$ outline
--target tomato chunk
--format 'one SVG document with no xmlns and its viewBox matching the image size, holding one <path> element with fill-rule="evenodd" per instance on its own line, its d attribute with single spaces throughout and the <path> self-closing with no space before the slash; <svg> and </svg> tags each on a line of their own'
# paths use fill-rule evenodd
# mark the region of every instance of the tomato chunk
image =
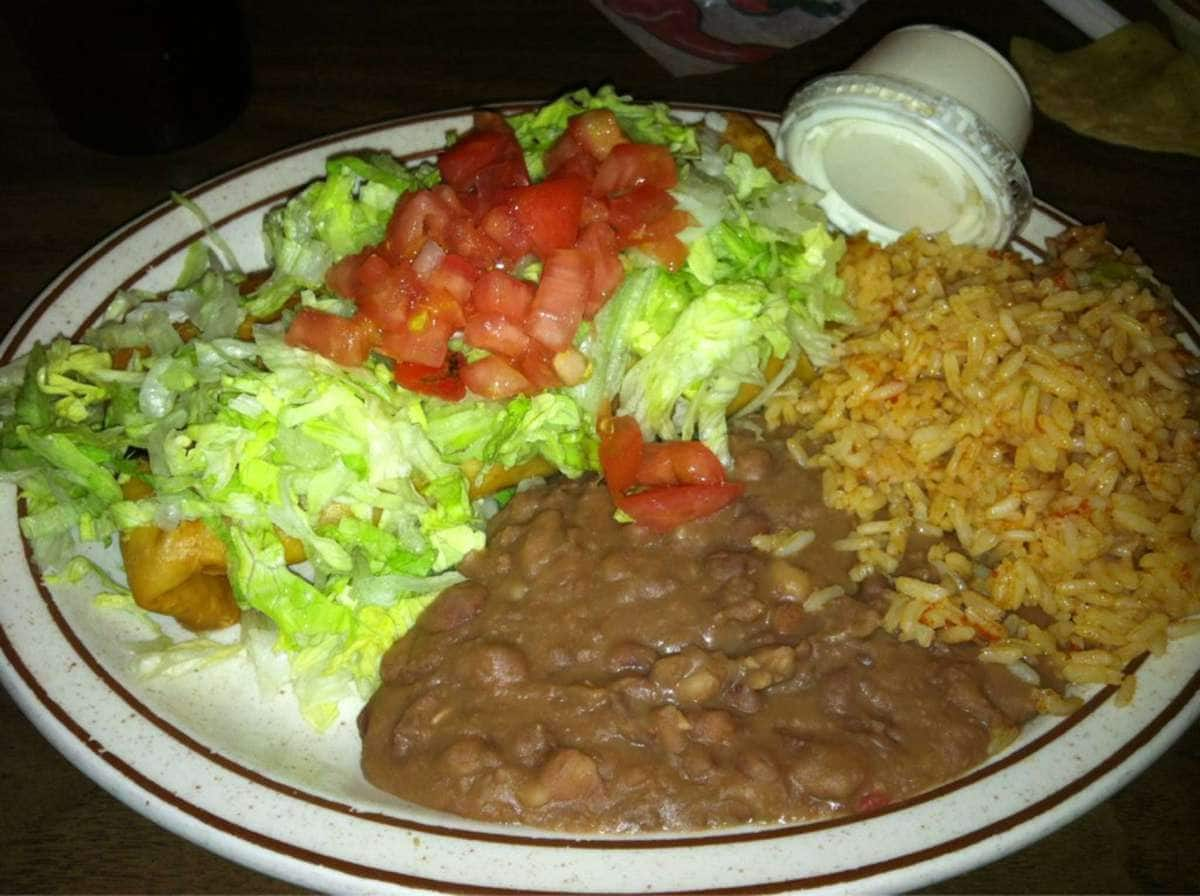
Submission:
<svg viewBox="0 0 1200 896">
<path fill-rule="evenodd" d="M 554 252 L 546 259 L 528 319 L 528 333 L 543 345 L 555 351 L 561 351 L 570 345 L 581 322 L 592 284 L 592 265 L 586 253 L 578 249 L 562 249 Z"/>
<path fill-rule="evenodd" d="M 503 271 L 494 269 L 484 272 L 472 287 L 470 302 L 478 312 L 499 314 L 514 322 L 523 322 L 535 295 L 535 284 L 511 276 Z"/>
<path fill-rule="evenodd" d="M 330 267 L 325 276 L 325 284 L 330 291 L 346 299 L 354 299 L 356 290 L 356 279 L 358 270 L 364 259 L 371 253 L 368 249 L 362 252 L 347 256 Z"/>
<path fill-rule="evenodd" d="M 598 427 L 600 436 L 599 457 L 603 472 L 615 505 L 638 523 L 658 531 L 667 531 L 683 523 L 712 514 L 735 500 L 744 491 L 741 483 L 727 483 L 721 461 L 700 442 L 644 443 L 639 426 L 632 417 L 620 416 L 603 421 Z"/>
<path fill-rule="evenodd" d="M 514 133 L 502 117 L 494 113 L 479 113 L 475 119 L 475 127 L 439 155 L 437 165 L 444 181 L 458 193 L 465 207 L 473 213 L 481 213 L 495 203 L 501 194 L 510 189 L 528 185 L 530 181 L 523 153 Z"/>
<path fill-rule="evenodd" d="M 508 398 L 528 391 L 530 387 L 528 379 L 503 358 L 497 355 L 489 355 L 465 366 L 462 371 L 462 377 L 467 388 L 474 393 L 483 397 L 493 399 Z"/>
<path fill-rule="evenodd" d="M 646 444 L 637 474 L 637 482 L 649 486 L 676 485 L 707 485 L 724 483 L 725 471 L 719 459 L 706 445 L 697 441 L 672 441 Z"/>
<path fill-rule="evenodd" d="M 372 347 L 378 338 L 378 331 L 374 323 L 361 315 L 348 318 L 331 314 L 310 308 L 304 308 L 296 315 L 285 336 L 285 341 L 288 345 L 306 348 L 318 353 L 331 360 L 347 366 L 361 366 L 369 356 Z"/>
<path fill-rule="evenodd" d="M 653 144 L 623 143 L 614 147 L 597 171 L 592 190 L 594 196 L 610 196 L 625 192 L 644 183 L 667 191 L 677 185 L 678 173 L 674 159 L 666 147 Z"/>
<path fill-rule="evenodd" d="M 709 485 L 681 485 L 657 487 L 623 497 L 617 502 L 619 507 L 637 522 L 657 531 L 668 531 L 689 521 L 711 515 L 731 503 L 739 497 L 743 489 L 739 482 Z"/>
<path fill-rule="evenodd" d="M 453 216 L 452 211 L 429 190 L 421 190 L 403 196 L 397 204 L 388 225 L 386 237 L 380 248 L 390 261 L 407 261 L 414 258 L 429 238 L 442 245 Z"/>
<path fill-rule="evenodd" d="M 384 333 L 379 345 L 380 352 L 399 362 L 410 362 L 430 367 L 439 368 L 445 363 L 448 351 L 448 341 L 455 329 L 453 325 L 422 308 L 415 312 L 402 327 Z"/>
<path fill-rule="evenodd" d="M 564 176 L 513 191 L 511 201 L 516 219 L 528 232 L 534 251 L 544 260 L 553 250 L 569 248 L 577 238 L 584 197 L 588 191 L 588 184 L 582 177 Z"/>
<path fill-rule="evenodd" d="M 644 442 L 641 430 L 635 419 L 629 416 L 616 416 L 602 421 L 599 426 L 601 436 L 598 451 L 601 468 L 611 494 L 617 500 L 636 483 L 643 456 Z"/>
<path fill-rule="evenodd" d="M 638 228 L 659 220 L 675 209 L 676 205 L 675 199 L 666 190 L 647 184 L 641 184 L 625 192 L 608 200 L 609 217 L 608 222 L 618 234 L 625 236 L 636 231 Z"/>
<path fill-rule="evenodd" d="M 548 178 L 568 175 L 579 176 L 590 182 L 595 175 L 598 165 L 597 160 L 580 146 L 568 130 L 546 151 L 543 160 Z"/>
<path fill-rule="evenodd" d="M 604 162 L 616 145 L 629 142 L 613 111 L 605 109 L 588 110 L 573 117 L 568 122 L 568 133 L 579 147 L 598 162 Z"/>
<path fill-rule="evenodd" d="M 461 377 L 461 369 L 465 363 L 465 358 L 458 352 L 449 352 L 441 366 L 430 366 L 408 362 L 400 362 L 395 365 L 394 378 L 398 384 L 409 390 L 438 397 L 450 401 L 456 401 L 465 397 L 466 387 Z"/>
<path fill-rule="evenodd" d="M 554 363 L 555 354 L 540 344 L 532 340 L 527 349 L 517 360 L 517 367 L 530 384 L 530 391 L 540 391 L 561 385 Z"/>
<path fill-rule="evenodd" d="M 625 276 L 625 270 L 620 258 L 617 237 L 609 225 L 595 221 L 583 229 L 575 246 L 588 255 L 592 266 L 592 284 L 585 306 L 585 319 L 591 319 L 617 290 Z"/>
<path fill-rule="evenodd" d="M 467 319 L 464 331 L 464 339 L 469 345 L 513 358 L 518 358 L 529 348 L 530 338 L 519 326 L 502 315 L 493 313 L 477 313 Z"/>
<path fill-rule="evenodd" d="M 356 272 L 354 292 L 359 310 L 385 330 L 393 330 L 403 325 L 407 319 L 413 302 L 422 296 L 424 291 L 412 267 L 406 262 L 390 265 L 382 256 L 372 253 L 359 266 Z"/>
</svg>

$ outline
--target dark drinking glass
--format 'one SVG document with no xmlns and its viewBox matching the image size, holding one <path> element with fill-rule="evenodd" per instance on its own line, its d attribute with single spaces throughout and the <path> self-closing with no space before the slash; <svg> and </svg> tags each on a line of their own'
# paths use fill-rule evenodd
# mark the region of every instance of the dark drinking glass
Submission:
<svg viewBox="0 0 1200 896">
<path fill-rule="evenodd" d="M 139 154 L 160 152 L 195 143 L 226 127 L 239 113 L 249 89 L 249 61 L 238 0 L 209 0 L 200 4 L 173 0 L 96 0 L 52 11 L 33 3 L 13 4 L 3 15 L 57 120 L 68 135 L 84 145 L 116 154 Z"/>
</svg>

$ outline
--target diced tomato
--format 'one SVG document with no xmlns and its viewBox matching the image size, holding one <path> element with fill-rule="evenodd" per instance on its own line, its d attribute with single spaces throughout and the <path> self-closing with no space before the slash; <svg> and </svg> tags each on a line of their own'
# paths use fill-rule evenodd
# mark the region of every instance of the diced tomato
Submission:
<svg viewBox="0 0 1200 896">
<path fill-rule="evenodd" d="M 475 282 L 479 276 L 479 270 L 467 259 L 457 254 L 449 253 L 444 256 L 426 281 L 430 292 L 439 290 L 449 294 L 460 304 L 465 304 L 468 300 Z"/>
<path fill-rule="evenodd" d="M 680 231 L 694 223 L 694 219 L 687 213 L 678 208 L 653 221 L 639 226 L 625 236 L 625 245 L 635 245 L 670 270 L 675 271 L 680 269 L 686 261 L 688 250 L 686 246 L 677 236 Z"/>
<path fill-rule="evenodd" d="M 658 531 L 668 531 L 686 522 L 710 515 L 731 503 L 739 497 L 743 489 L 741 483 L 725 483 L 709 485 L 681 485 L 656 487 L 622 497 L 616 504 L 638 523 Z"/>
<path fill-rule="evenodd" d="M 720 461 L 708 447 L 699 441 L 671 441 L 651 443 L 645 446 L 637 475 L 637 482 L 649 486 L 684 485 L 708 485 L 724 483 L 725 471 Z"/>
<path fill-rule="evenodd" d="M 530 387 L 528 379 L 524 376 L 506 360 L 498 355 L 489 355 L 479 360 L 468 364 L 462 369 L 462 378 L 467 388 L 474 393 L 483 397 L 494 399 L 507 398 L 528 391 Z"/>
<path fill-rule="evenodd" d="M 583 229 L 575 246 L 586 253 L 591 261 L 593 270 L 592 285 L 585 307 L 585 318 L 590 319 L 599 311 L 620 285 L 626 273 L 620 258 L 616 235 L 609 225 L 599 222 L 594 222 Z"/>
<path fill-rule="evenodd" d="M 427 312 L 449 327 L 451 333 L 460 330 L 466 323 L 466 307 L 453 295 L 446 291 L 439 288 L 431 288 L 428 293 L 419 305 L 414 306 L 412 315 L 416 315 L 423 311 Z"/>
<path fill-rule="evenodd" d="M 449 213 L 452 218 L 469 216 L 469 211 L 462 203 L 458 195 L 450 185 L 442 183 L 431 187 L 429 191 L 435 200 Z"/>
<path fill-rule="evenodd" d="M 641 464 L 645 445 L 641 430 L 635 419 L 629 416 L 616 416 L 604 420 L 599 424 L 600 440 L 598 451 L 601 468 L 610 492 L 616 500 L 635 485 Z"/>
<path fill-rule="evenodd" d="M 521 356 L 529 346 L 530 338 L 520 327 L 502 315 L 495 313 L 477 313 L 467 319 L 464 331 L 464 338 L 469 345 L 516 359 Z"/>
<path fill-rule="evenodd" d="M 535 392 L 560 386 L 561 382 L 555 369 L 554 363 L 555 353 L 536 342 L 531 340 L 527 350 L 518 358 L 516 366 L 530 383 L 530 391 Z"/>
<path fill-rule="evenodd" d="M 884 808 L 892 802 L 890 796 L 883 790 L 876 789 L 862 795 L 857 802 L 855 811 L 864 813 L 871 812 Z"/>
<path fill-rule="evenodd" d="M 476 311 L 484 313 L 493 313 L 501 315 L 513 322 L 523 322 L 534 297 L 536 287 L 532 283 L 518 279 L 500 270 L 493 269 L 483 273 L 475 283 L 472 289 L 470 303 Z"/>
<path fill-rule="evenodd" d="M 447 342 L 455 329 L 453 325 L 435 315 L 425 308 L 415 310 L 404 325 L 395 330 L 384 333 L 379 346 L 381 352 L 399 362 L 410 362 L 430 367 L 440 367 L 445 363 L 448 350 Z"/>
<path fill-rule="evenodd" d="M 574 176 L 563 176 L 513 191 L 510 198 L 515 218 L 528 232 L 535 252 L 544 260 L 553 250 L 569 248 L 577 238 L 583 199 L 588 190 L 587 180 Z"/>
<path fill-rule="evenodd" d="M 292 346 L 306 348 L 340 364 L 348 366 L 361 366 L 367 359 L 373 346 L 379 337 L 377 326 L 362 315 L 347 318 L 304 307 L 296 316 L 285 335 L 285 342 Z"/>
<path fill-rule="evenodd" d="M 525 186 L 530 183 L 522 150 L 512 130 L 501 116 L 491 113 L 482 113 L 475 116 L 475 127 L 439 155 L 437 163 L 444 182 L 457 192 L 468 210 L 479 215 L 492 205 L 503 192 L 516 187 Z"/>
<path fill-rule="evenodd" d="M 389 222 L 385 239 L 380 248 L 390 261 L 410 260 L 416 256 L 428 238 L 443 245 L 452 216 L 451 211 L 428 190 L 421 190 L 405 195 L 399 200 Z"/>
<path fill-rule="evenodd" d="M 508 204 L 494 206 L 484 213 L 479 223 L 479 229 L 500 247 L 502 259 L 509 262 L 515 262 L 532 251 L 532 241 L 530 233 L 516 218 L 514 209 Z"/>
<path fill-rule="evenodd" d="M 611 152 L 598 169 L 592 188 L 593 196 L 610 196 L 625 192 L 644 183 L 667 191 L 677 184 L 678 175 L 674 158 L 666 147 L 653 144 L 623 143 L 614 147 Z"/>
<path fill-rule="evenodd" d="M 563 176 L 579 176 L 590 182 L 595 175 L 598 165 L 597 160 L 582 149 L 569 132 L 565 132 L 546 152 L 543 159 L 548 178 Z"/>
<path fill-rule="evenodd" d="M 688 254 L 688 247 L 676 236 L 667 236 L 656 239 L 638 242 L 636 246 L 670 271 L 678 271 L 685 265 Z"/>
<path fill-rule="evenodd" d="M 675 199 L 666 190 L 647 184 L 641 184 L 608 200 L 608 222 L 618 234 L 625 236 L 648 224 L 659 220 L 675 209 L 676 205 Z"/>
<path fill-rule="evenodd" d="M 457 401 L 465 397 L 466 387 L 461 376 L 461 370 L 465 363 L 465 358 L 458 352 L 449 352 L 441 366 L 429 366 L 408 362 L 398 362 L 394 369 L 394 377 L 397 383 L 411 391 L 432 395 L 451 401 Z"/>
<path fill-rule="evenodd" d="M 579 147 L 598 162 L 602 162 L 608 157 L 615 146 L 629 141 L 612 111 L 603 109 L 585 111 L 573 117 L 568 122 L 568 132 Z"/>
<path fill-rule="evenodd" d="M 502 253 L 501 245 L 485 233 L 468 217 L 453 218 L 446 233 L 446 249 L 469 260 L 478 270 L 483 271 L 493 267 L 500 260 Z"/>
<path fill-rule="evenodd" d="M 607 223 L 609 215 L 608 205 L 604 201 L 589 195 L 584 197 L 580 217 L 580 225 L 581 229 L 595 223 Z"/>
<path fill-rule="evenodd" d="M 560 351 L 570 345 L 583 318 L 583 313 L 592 285 L 592 266 L 588 255 L 580 249 L 560 249 L 552 253 L 545 259 L 542 273 L 529 314 L 527 330 L 531 336 L 543 345 L 555 351 Z"/>
<path fill-rule="evenodd" d="M 411 266 L 406 262 L 390 264 L 378 254 L 372 253 L 365 258 L 356 272 L 354 291 L 359 310 L 385 330 L 395 329 L 403 325 L 408 317 L 413 303 L 424 295 L 424 290 Z"/>
<path fill-rule="evenodd" d="M 330 291 L 346 299 L 355 299 L 356 274 L 365 257 L 370 254 L 368 250 L 345 257 L 330 267 L 325 276 L 325 284 Z"/>
<path fill-rule="evenodd" d="M 639 523 L 659 531 L 666 531 L 688 521 L 714 513 L 737 498 L 743 489 L 740 483 L 725 483 L 723 467 L 709 449 L 697 442 L 644 443 L 639 426 L 632 417 L 618 416 L 601 422 L 599 452 L 601 468 L 616 506 Z M 651 486 L 638 491 L 629 491 L 640 486 Z"/>
</svg>

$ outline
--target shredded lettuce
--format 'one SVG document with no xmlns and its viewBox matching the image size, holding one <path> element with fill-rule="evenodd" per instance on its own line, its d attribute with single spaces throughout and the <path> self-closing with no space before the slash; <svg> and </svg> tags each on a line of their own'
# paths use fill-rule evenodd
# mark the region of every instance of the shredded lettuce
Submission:
<svg viewBox="0 0 1200 896">
<path fill-rule="evenodd" d="M 247 296 L 236 258 L 192 202 L 176 197 L 200 217 L 207 238 L 189 249 L 176 283 L 161 297 L 134 290 L 121 291 L 79 345 L 56 338 L 0 371 L 0 476 L 18 482 L 27 507 L 20 525 L 44 571 L 71 579 L 102 573 L 78 556 L 78 540 L 105 542 L 134 526 L 174 527 L 184 520 L 203 520 L 225 544 L 232 590 L 244 611 L 240 641 L 169 638 L 146 613 L 152 635 L 136 648 L 141 675 L 172 676 L 246 654 L 263 680 L 287 680 L 307 721 L 321 730 L 334 722 L 347 695 L 366 695 L 378 682 L 380 658 L 440 590 L 461 580 L 455 565 L 484 542 L 483 518 L 511 497 L 511 490 L 473 505 L 463 468 L 516 467 L 541 457 L 571 478 L 598 469 L 596 419 L 611 409 L 634 416 L 648 437 L 703 440 L 728 464 L 726 409 L 744 383 L 764 384 L 768 359 L 785 359 L 783 378 L 804 352 L 817 365 L 828 362 L 834 342 L 828 326 L 852 320 L 835 268 L 844 244 L 829 232 L 808 186 L 778 183 L 770 174 L 658 104 L 638 104 L 607 88 L 574 92 L 542 108 L 509 118 L 535 181 L 544 175 L 543 155 L 580 111 L 608 108 L 633 140 L 668 146 L 681 165 L 675 200 L 697 223 L 681 235 L 689 249 L 685 269 L 671 273 L 633 249 L 623 256 L 627 278 L 595 319 L 581 327 L 574 343 L 590 360 L 589 377 L 574 386 L 506 400 L 446 402 L 397 388 L 389 361 L 378 356 L 354 371 L 284 343 L 288 300 L 299 294 L 302 306 L 348 316 L 355 308 L 323 287 L 330 265 L 382 239 L 396 204 L 405 193 L 435 185 L 440 175 L 431 163 L 407 167 L 384 154 L 341 156 L 328 161 L 324 176 L 266 215 L 263 235 L 272 275 Z M 138 609 L 119 582 L 103 580 L 105 607 Z M 299 540 L 308 559 L 300 568 L 287 565 L 281 536 Z M 150 498 L 126 499 L 121 485 L 136 474 L 153 488 Z M 513 273 L 536 282 L 542 267 L 535 259 Z M 284 318 L 245 335 L 244 319 L 267 320 Z"/>
<path fill-rule="evenodd" d="M 409 168 L 380 153 L 364 157 L 350 156 L 335 157 L 326 164 L 326 177 L 308 186 L 300 194 L 267 214 L 263 227 L 269 261 L 273 269 L 271 277 L 255 291 L 246 304 L 246 312 L 256 318 L 266 318 L 279 311 L 288 298 L 300 289 L 321 287 L 327 269 L 338 260 L 382 239 L 398 197 L 407 192 L 435 185 L 439 178 L 436 167 L 428 163 Z"/>
<path fill-rule="evenodd" d="M 636 103 L 629 97 L 620 95 L 610 86 L 604 86 L 594 93 L 581 89 L 530 112 L 508 118 L 525 153 L 526 164 L 532 179 L 539 180 L 545 175 L 544 154 L 565 131 L 570 118 L 582 112 L 598 109 L 611 110 L 625 133 L 632 141 L 665 145 L 677 156 L 693 156 L 698 150 L 695 127 L 680 122 L 663 103 Z"/>
</svg>

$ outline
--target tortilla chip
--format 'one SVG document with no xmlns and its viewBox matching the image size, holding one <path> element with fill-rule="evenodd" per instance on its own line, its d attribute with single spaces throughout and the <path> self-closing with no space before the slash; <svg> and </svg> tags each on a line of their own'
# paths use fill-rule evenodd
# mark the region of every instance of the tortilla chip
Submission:
<svg viewBox="0 0 1200 896">
<path fill-rule="evenodd" d="M 1200 61 L 1178 50 L 1150 24 L 1136 23 L 1124 27 L 1080 49 L 1058 54 L 1026 38 L 1013 38 L 1010 49 L 1012 59 L 1026 81 L 1035 102 L 1044 113 L 1085 136 L 1146 150 L 1200 155 Z"/>
</svg>

